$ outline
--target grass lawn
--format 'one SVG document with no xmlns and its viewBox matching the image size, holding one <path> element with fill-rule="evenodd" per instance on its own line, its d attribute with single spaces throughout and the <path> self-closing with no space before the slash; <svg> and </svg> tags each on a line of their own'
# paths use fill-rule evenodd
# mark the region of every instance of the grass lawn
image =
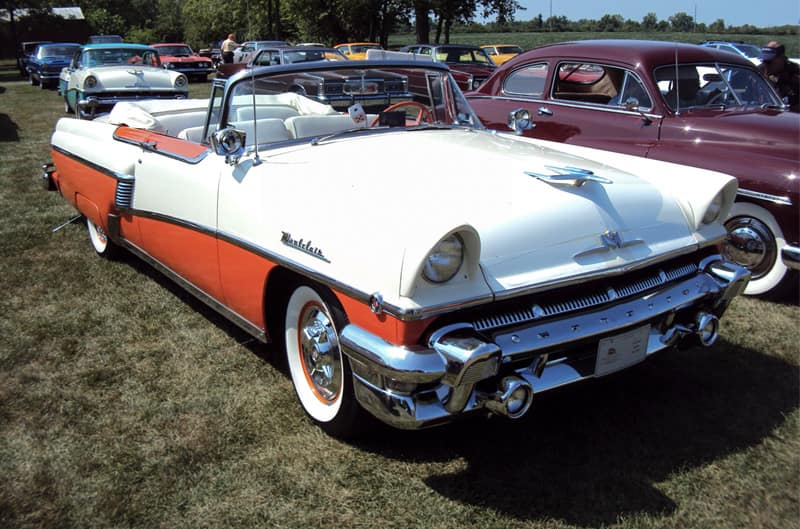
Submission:
<svg viewBox="0 0 800 529">
<path fill-rule="evenodd" d="M 432 430 L 408 433 L 380 427 L 360 442 L 347 444 L 326 436 L 304 417 L 287 376 L 272 364 L 273 350 L 260 346 L 132 256 L 109 262 L 95 256 L 81 222 L 51 232 L 75 214 L 59 195 L 41 189 L 39 164 L 49 160 L 49 137 L 64 108 L 55 91 L 30 87 L 7 62 L 0 64 L 0 286 L 0 527 L 162 528 L 243 527 L 296 528 L 653 528 L 791 528 L 800 525 L 799 305 L 738 298 L 722 323 L 723 339 L 713 348 L 665 352 L 630 371 L 539 396 L 531 413 L 519 421 L 471 420 Z M 192 84 L 192 96 L 207 97 L 208 84 Z"/>
</svg>

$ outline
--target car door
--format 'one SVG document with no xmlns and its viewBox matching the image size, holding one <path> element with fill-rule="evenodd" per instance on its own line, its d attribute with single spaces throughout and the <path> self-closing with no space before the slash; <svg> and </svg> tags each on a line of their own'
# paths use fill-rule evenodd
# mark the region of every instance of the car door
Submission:
<svg viewBox="0 0 800 529">
<path fill-rule="evenodd" d="M 135 180 L 132 205 L 139 231 L 131 236 L 145 252 L 182 279 L 194 286 L 205 295 L 221 302 L 224 298 L 220 280 L 217 247 L 217 204 L 220 173 L 226 166 L 224 158 L 211 154 L 209 147 L 142 130 L 122 127 L 116 131 L 117 139 L 140 146 L 142 150 L 135 164 L 134 175 Z"/>
<path fill-rule="evenodd" d="M 538 61 L 521 66 L 509 72 L 500 84 L 492 85 L 493 93 L 501 92 L 499 97 L 469 98 L 479 117 L 487 127 L 508 131 L 508 114 L 520 108 L 530 110 L 535 126 L 524 132 L 525 136 L 592 147 L 643 156 L 657 143 L 661 116 L 650 113 L 653 107 L 652 99 L 638 76 L 630 70 L 617 66 L 577 61 L 559 61 L 551 59 Z"/>
</svg>

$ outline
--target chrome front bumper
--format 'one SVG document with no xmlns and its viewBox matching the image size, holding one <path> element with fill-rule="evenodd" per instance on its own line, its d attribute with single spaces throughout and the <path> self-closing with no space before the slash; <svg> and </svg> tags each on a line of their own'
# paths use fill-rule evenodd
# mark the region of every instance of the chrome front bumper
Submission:
<svg viewBox="0 0 800 529">
<path fill-rule="evenodd" d="M 788 245 L 782 248 L 781 253 L 782 261 L 787 268 L 794 270 L 800 270 L 800 247 Z"/>
<path fill-rule="evenodd" d="M 340 344 L 352 367 L 356 397 L 363 407 L 382 421 L 399 428 L 415 429 L 447 422 L 462 414 L 484 411 L 516 418 L 526 413 L 534 394 L 606 374 L 597 371 L 598 348 L 604 338 L 624 340 L 630 334 L 638 334 L 641 357 L 620 367 L 628 367 L 690 336 L 703 345 L 711 345 L 717 338 L 718 320 L 734 297 L 742 293 L 751 276 L 747 269 L 714 256 L 704 260 L 696 274 L 626 301 L 558 318 L 547 318 L 491 333 L 478 333 L 470 323 L 450 325 L 432 333 L 427 347 L 407 348 L 394 345 L 354 325 L 345 326 L 340 337 Z"/>
</svg>

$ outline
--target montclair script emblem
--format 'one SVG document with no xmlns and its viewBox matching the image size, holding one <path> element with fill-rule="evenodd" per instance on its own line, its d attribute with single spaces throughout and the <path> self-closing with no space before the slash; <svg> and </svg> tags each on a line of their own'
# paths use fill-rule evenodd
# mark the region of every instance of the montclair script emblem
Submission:
<svg viewBox="0 0 800 529">
<path fill-rule="evenodd" d="M 312 241 L 306 241 L 302 238 L 298 240 L 293 238 L 289 232 L 282 231 L 281 242 L 286 245 L 301 251 L 329 263 L 331 262 L 326 258 L 321 249 L 312 245 Z"/>
</svg>

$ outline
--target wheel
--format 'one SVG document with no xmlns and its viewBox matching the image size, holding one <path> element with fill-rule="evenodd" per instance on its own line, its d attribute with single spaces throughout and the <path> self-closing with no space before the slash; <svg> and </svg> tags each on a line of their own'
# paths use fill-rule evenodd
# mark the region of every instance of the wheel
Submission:
<svg viewBox="0 0 800 529">
<path fill-rule="evenodd" d="M 749 269 L 752 275 L 751 279 L 744 293 L 748 295 L 763 295 L 777 289 L 788 274 L 788 268 L 783 264 L 779 250 L 786 244 L 781 230 L 774 218 L 769 212 L 753 204 L 738 201 L 733 207 L 730 215 L 725 225 L 729 235 L 723 253 L 728 259 Z"/>
<path fill-rule="evenodd" d="M 319 426 L 329 434 L 338 437 L 349 437 L 356 433 L 362 411 L 354 397 L 352 374 L 347 358 L 342 354 L 339 345 L 339 332 L 345 322 L 343 313 L 331 296 L 326 295 L 308 285 L 300 285 L 293 291 L 287 303 L 285 318 L 285 346 L 289 371 L 298 398 L 306 414 Z"/>
<path fill-rule="evenodd" d="M 89 237 L 92 245 L 97 254 L 106 258 L 114 258 L 118 253 L 119 248 L 109 238 L 101 226 L 96 225 L 94 222 L 87 217 L 86 222 Z"/>
<path fill-rule="evenodd" d="M 409 107 L 417 109 L 418 113 L 416 119 L 411 124 L 411 126 L 418 126 L 424 121 L 431 123 L 433 122 L 432 116 L 430 110 L 424 105 L 415 101 L 403 101 L 391 105 L 385 108 L 382 112 L 388 112 L 403 108 Z M 375 117 L 369 127 L 374 127 L 379 123 L 380 117 L 381 116 Z"/>
</svg>

